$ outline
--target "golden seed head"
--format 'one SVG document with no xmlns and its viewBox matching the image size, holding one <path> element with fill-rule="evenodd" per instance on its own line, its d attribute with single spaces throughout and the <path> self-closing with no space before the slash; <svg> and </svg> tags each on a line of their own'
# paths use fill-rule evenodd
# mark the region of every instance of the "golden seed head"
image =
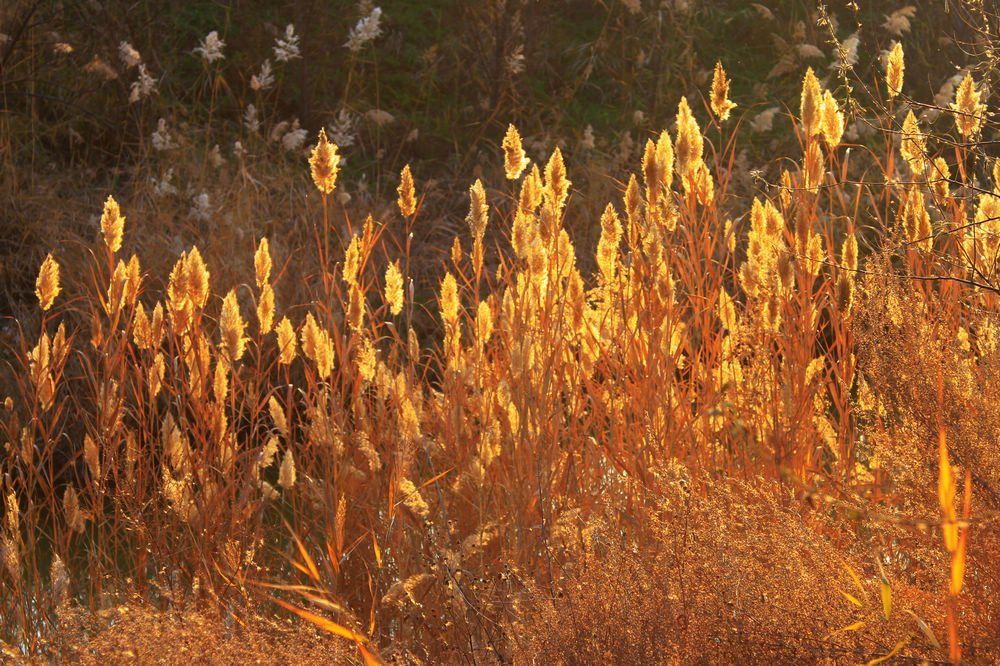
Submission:
<svg viewBox="0 0 1000 666">
<path fill-rule="evenodd" d="M 149 320 L 143 307 L 140 304 L 135 310 L 133 321 L 133 338 L 137 347 L 141 349 L 149 349 L 152 345 L 152 334 Z"/>
<path fill-rule="evenodd" d="M 358 373 L 364 381 L 371 382 L 375 376 L 376 362 L 376 355 L 374 346 L 371 339 L 368 335 L 362 335 L 358 345 L 355 350 L 355 365 Z"/>
<path fill-rule="evenodd" d="M 857 270 L 858 262 L 858 248 L 856 234 L 850 233 L 845 240 L 842 249 L 842 263 L 843 267 L 852 272 Z"/>
<path fill-rule="evenodd" d="M 897 41 L 889 55 L 886 66 L 886 79 L 888 94 L 891 99 L 901 92 L 903 81 L 903 76 L 905 67 L 903 50 L 901 42 Z"/>
<path fill-rule="evenodd" d="M 397 189 L 398 197 L 398 206 L 403 217 L 411 217 L 415 212 L 416 208 L 415 191 L 414 184 L 409 163 L 402 170 L 400 184 Z"/>
<path fill-rule="evenodd" d="M 843 115 L 840 111 L 836 101 L 830 91 L 825 91 L 823 97 L 821 127 L 823 138 L 827 146 L 828 150 L 832 150 L 840 144 L 844 129 L 844 119 Z"/>
<path fill-rule="evenodd" d="M 265 283 L 261 291 L 256 310 L 260 333 L 263 335 L 270 332 L 273 324 L 273 318 L 275 309 L 274 304 L 274 292 L 270 285 Z"/>
<path fill-rule="evenodd" d="M 360 286 L 356 281 L 350 286 L 349 295 L 349 303 L 347 315 L 348 324 L 352 331 L 356 333 L 360 331 L 364 324 L 365 306 L 365 298 Z"/>
<path fill-rule="evenodd" d="M 529 215 L 534 214 L 542 199 L 542 179 L 537 165 L 534 165 L 522 184 L 519 202 L 519 210 L 525 215 Z"/>
<path fill-rule="evenodd" d="M 728 120 L 731 111 L 737 105 L 728 99 L 730 81 L 726 79 L 725 72 L 720 61 L 718 61 L 715 66 L 710 96 L 710 104 L 713 111 L 718 119 L 723 122 Z"/>
<path fill-rule="evenodd" d="M 272 262 L 270 253 L 268 240 L 265 236 L 260 241 L 254 256 L 255 277 L 258 288 L 262 287 L 268 282 L 272 268 Z"/>
<path fill-rule="evenodd" d="M 104 205 L 103 214 L 100 223 L 102 232 L 106 245 L 112 253 L 117 252 L 120 248 L 122 240 L 124 219 L 121 215 L 119 206 L 112 196 L 109 195 Z"/>
<path fill-rule="evenodd" d="M 807 189 L 811 192 L 816 192 L 823 179 L 824 173 L 824 167 L 822 149 L 817 141 L 812 141 L 808 146 L 802 169 L 803 181 L 803 187 Z"/>
<path fill-rule="evenodd" d="M 231 363 L 240 359 L 244 351 L 245 341 L 244 330 L 246 325 L 240 314 L 235 289 L 231 289 L 224 298 L 220 322 L 221 338 L 221 347 L 224 355 Z"/>
<path fill-rule="evenodd" d="M 457 324 L 459 303 L 457 291 L 457 284 L 455 279 L 451 272 L 448 272 L 442 282 L 440 301 L 440 310 L 443 321 L 447 324 L 453 325 Z"/>
<path fill-rule="evenodd" d="M 138 296 L 142 278 L 139 261 L 137 255 L 132 255 L 128 264 L 126 272 L 125 297 L 126 304 L 130 306 L 134 306 Z"/>
<path fill-rule="evenodd" d="M 278 483 L 283 489 L 288 490 L 294 486 L 296 481 L 296 474 L 295 465 L 291 449 L 287 449 L 280 465 Z"/>
<path fill-rule="evenodd" d="M 319 134 L 319 140 L 310 157 L 311 174 L 315 185 L 324 195 L 328 195 L 335 189 L 336 179 L 339 167 L 340 157 L 337 151 L 337 146 L 328 141 L 325 130 L 321 128 Z"/>
<path fill-rule="evenodd" d="M 818 80 L 810 66 L 804 76 L 801 94 L 800 113 L 803 129 L 807 137 L 817 136 L 821 131 L 821 121 L 823 98 Z"/>
<path fill-rule="evenodd" d="M 198 308 L 203 308 L 209 296 L 209 283 L 210 275 L 197 247 L 193 247 L 186 260 L 185 274 L 186 280 L 185 292 L 189 301 Z"/>
<path fill-rule="evenodd" d="M 342 269 L 342 276 L 345 283 L 351 285 L 357 283 L 357 277 L 360 266 L 361 243 L 361 239 L 358 235 L 354 235 L 345 253 L 344 265 Z"/>
<path fill-rule="evenodd" d="M 485 345 L 491 336 L 493 328 L 492 314 L 489 305 L 486 301 L 481 301 L 478 307 L 476 325 L 477 338 L 480 343 Z"/>
<path fill-rule="evenodd" d="M 473 236 L 480 239 L 483 235 L 488 221 L 488 213 L 489 211 L 484 188 L 480 179 L 477 179 L 474 184 L 470 187 L 470 209 L 466 219 L 468 225 Z"/>
<path fill-rule="evenodd" d="M 900 153 L 907 162 L 913 175 L 918 176 L 923 172 L 925 164 L 926 138 L 921 132 L 916 118 L 911 109 L 903 122 L 903 130 L 900 147 Z"/>
<path fill-rule="evenodd" d="M 276 333 L 278 341 L 279 355 L 279 362 L 283 365 L 289 365 L 294 359 L 296 355 L 296 338 L 294 330 L 286 317 L 283 317 L 276 328 Z"/>
<path fill-rule="evenodd" d="M 229 386 L 228 377 L 228 371 L 229 365 L 226 363 L 220 362 L 216 364 L 213 383 L 213 393 L 216 401 L 220 403 L 225 400 L 228 393 Z"/>
<path fill-rule="evenodd" d="M 561 150 L 557 147 L 552 154 L 545 168 L 545 186 L 543 194 L 545 200 L 548 204 L 551 211 L 557 214 L 562 210 L 572 183 L 566 177 L 566 170 Z"/>
<path fill-rule="evenodd" d="M 955 115 L 955 120 L 957 128 L 962 137 L 967 140 L 978 132 L 984 119 L 985 105 L 980 103 L 981 91 L 977 91 L 971 74 L 967 74 L 957 89 L 955 102 L 949 105 Z"/>
<path fill-rule="evenodd" d="M 674 147 L 676 170 L 681 177 L 694 173 L 699 168 L 702 161 L 703 141 L 699 126 L 693 116 L 686 98 L 682 97 L 679 103 L 676 118 L 677 135 Z"/>
<path fill-rule="evenodd" d="M 401 311 L 404 303 L 403 284 L 403 279 L 398 264 L 398 260 L 388 266 L 385 272 L 385 301 L 389 305 L 391 314 L 396 317 Z"/>
<path fill-rule="evenodd" d="M 51 253 L 49 253 L 40 268 L 39 274 L 36 280 L 36 295 L 38 299 L 42 310 L 47 311 L 51 306 L 60 291 L 59 280 L 59 265 L 53 258 Z"/>
<path fill-rule="evenodd" d="M 521 174 L 528 164 L 530 160 L 526 157 L 522 147 L 521 139 L 517 130 L 511 123 L 508 128 L 502 143 L 502 147 L 505 155 L 505 173 L 508 180 L 516 180 Z"/>
<path fill-rule="evenodd" d="M 612 283 L 616 271 L 621 233 L 620 221 L 612 204 L 608 203 L 601 218 L 602 231 L 597 250 L 597 262 L 605 284 Z"/>
<path fill-rule="evenodd" d="M 935 195 L 941 200 L 947 199 L 949 191 L 949 180 L 951 176 L 949 168 L 945 159 L 941 157 L 937 157 L 932 162 L 932 171 L 933 177 L 931 182 Z"/>
</svg>

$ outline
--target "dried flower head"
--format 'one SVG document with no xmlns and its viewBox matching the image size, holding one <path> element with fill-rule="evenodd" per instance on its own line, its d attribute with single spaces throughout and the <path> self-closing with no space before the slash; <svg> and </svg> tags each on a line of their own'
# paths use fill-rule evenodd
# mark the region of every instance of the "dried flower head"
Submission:
<svg viewBox="0 0 1000 666">
<path fill-rule="evenodd" d="M 286 62 L 301 57 L 299 45 L 299 36 L 295 34 L 294 25 L 289 23 L 285 28 L 284 37 L 276 38 L 276 43 L 273 49 L 277 62 Z"/>
<path fill-rule="evenodd" d="M 515 180 L 519 177 L 530 161 L 525 155 L 520 136 L 514 125 L 510 124 L 504 137 L 502 144 L 505 156 L 505 173 L 508 180 Z"/>
<path fill-rule="evenodd" d="M 676 130 L 677 134 L 674 149 L 676 170 L 680 177 L 695 173 L 700 166 L 702 160 L 703 140 L 700 130 L 693 116 L 686 98 L 682 97 L 679 103 L 676 118 Z"/>
<path fill-rule="evenodd" d="M 320 128 L 318 143 L 312 153 L 310 160 L 311 174 L 316 187 L 326 196 L 334 190 L 340 159 L 336 145 L 328 142 L 325 129 Z"/>
<path fill-rule="evenodd" d="M 730 82 L 726 77 L 725 72 L 719 60 L 715 66 L 711 90 L 711 108 L 720 121 L 725 121 L 729 118 L 731 110 L 737 106 L 728 99 Z"/>
<path fill-rule="evenodd" d="M 480 179 L 477 179 L 474 184 L 470 187 L 470 209 L 466 219 L 468 225 L 473 236 L 480 239 L 484 234 L 488 219 L 488 205 L 486 202 L 486 196 L 484 188 Z"/>
<path fill-rule="evenodd" d="M 828 150 L 832 150 L 839 145 L 843 135 L 844 127 L 844 118 L 831 92 L 828 90 L 824 92 L 822 110 L 821 129 L 824 141 L 826 143 Z"/>
<path fill-rule="evenodd" d="M 964 139 L 968 139 L 978 133 L 984 119 L 985 105 L 980 103 L 981 92 L 976 90 L 976 86 L 971 74 L 967 74 L 964 78 L 956 91 L 955 102 L 949 105 L 954 112 L 957 129 Z"/>
<path fill-rule="evenodd" d="M 818 135 L 821 131 L 821 123 L 823 98 L 819 83 L 811 67 L 806 72 L 803 81 L 800 106 L 800 116 L 804 132 L 808 138 Z"/>
<path fill-rule="evenodd" d="M 210 63 L 223 59 L 222 49 L 225 47 L 225 42 L 219 39 L 218 32 L 213 30 L 204 38 L 199 47 L 194 48 L 193 52 L 199 55 L 205 62 Z"/>
<path fill-rule="evenodd" d="M 124 219 L 121 215 L 119 207 L 113 197 L 109 195 L 105 203 L 102 217 L 100 223 L 102 232 L 106 245 L 112 253 L 117 252 L 120 248 L 122 239 Z"/>
<path fill-rule="evenodd" d="M 394 316 L 398 315 L 402 309 L 404 300 L 403 287 L 403 280 L 398 265 L 398 260 L 388 266 L 385 272 L 385 299 L 390 308 L 390 312 Z"/>
<path fill-rule="evenodd" d="M 263 334 L 270 332 L 273 322 L 273 318 L 275 310 L 274 301 L 274 293 L 273 289 L 269 284 L 265 284 L 261 289 L 260 296 L 257 304 L 256 311 L 260 333 Z"/>
<path fill-rule="evenodd" d="M 41 266 L 36 282 L 36 293 L 42 310 L 47 311 L 60 291 L 59 280 L 59 265 L 53 258 L 51 253 L 49 253 Z"/>
<path fill-rule="evenodd" d="M 276 328 L 276 334 L 278 342 L 279 356 L 279 362 L 283 365 L 289 365 L 294 359 L 296 355 L 296 338 L 295 333 L 290 323 L 286 317 L 283 317 Z"/>
<path fill-rule="evenodd" d="M 236 296 L 235 289 L 231 289 L 224 299 L 220 322 L 222 352 L 229 362 L 234 362 L 240 359 L 244 352 L 245 340 L 244 331 L 246 325 L 241 316 Z"/>
<path fill-rule="evenodd" d="M 267 238 L 263 237 L 260 241 L 254 257 L 255 276 L 257 285 L 260 289 L 264 284 L 268 282 L 272 268 L 272 262 L 269 250 L 269 244 Z"/>
<path fill-rule="evenodd" d="M 381 35 L 381 31 L 380 22 L 382 11 L 380 7 L 373 7 L 368 15 L 361 18 L 350 32 L 348 41 L 343 45 L 355 53 L 361 51 L 367 44 Z"/>
<path fill-rule="evenodd" d="M 410 217 L 415 213 L 416 207 L 414 184 L 409 164 L 404 166 L 401 175 L 400 184 L 397 189 L 398 199 L 398 206 L 403 217 Z"/>
<path fill-rule="evenodd" d="M 905 69 L 903 49 L 901 42 L 896 42 L 888 57 L 886 67 L 886 82 L 890 99 L 895 97 L 902 89 L 904 69 Z"/>
<path fill-rule="evenodd" d="M 296 481 L 296 470 L 293 455 L 291 449 L 287 449 L 280 465 L 278 483 L 283 489 L 288 490 L 292 488 Z"/>
<path fill-rule="evenodd" d="M 911 110 L 907 115 L 903 124 L 900 151 L 902 157 L 906 160 L 913 175 L 918 176 L 923 172 L 925 164 L 926 138 L 921 131 L 916 118 Z"/>
</svg>

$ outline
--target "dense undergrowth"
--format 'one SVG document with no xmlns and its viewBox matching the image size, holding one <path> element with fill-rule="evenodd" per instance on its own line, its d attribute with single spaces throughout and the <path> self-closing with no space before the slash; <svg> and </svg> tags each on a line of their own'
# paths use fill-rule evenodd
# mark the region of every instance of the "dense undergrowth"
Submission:
<svg viewBox="0 0 1000 666">
<path fill-rule="evenodd" d="M 385 107 L 370 108 L 368 130 L 354 134 L 336 122 L 317 132 L 278 118 L 281 97 L 263 98 L 299 56 L 296 28 L 278 29 L 271 62 L 248 82 L 255 104 L 235 97 L 227 41 L 212 32 L 195 47 L 195 86 L 169 88 L 175 115 L 146 125 L 157 94 L 149 65 L 130 43 L 116 44 L 109 72 L 136 82 L 121 88 L 124 117 L 109 116 L 135 135 L 126 168 L 101 169 L 102 200 L 54 235 L 28 229 L 22 254 L 44 249 L 30 270 L 30 298 L 10 287 L 4 374 L 0 643 L 5 658 L 84 662 L 220 660 L 525 663 L 867 662 L 884 658 L 993 664 L 1000 656 L 998 586 L 1000 343 L 1000 162 L 990 156 L 993 17 L 973 2 L 953 7 L 970 33 L 968 64 L 931 99 L 913 92 L 907 36 L 917 10 L 902 7 L 879 18 L 875 28 L 900 38 L 866 70 L 856 55 L 867 25 L 850 35 L 822 5 L 784 40 L 787 50 L 762 78 L 795 81 L 785 110 L 731 96 L 726 58 L 655 114 L 665 130 L 610 138 L 574 189 L 574 163 L 554 141 L 525 149 L 513 116 L 540 118 L 516 97 L 530 23 L 527 4 L 486 3 L 493 32 L 480 72 L 491 73 L 475 160 L 460 159 L 461 204 L 409 164 L 375 176 L 375 193 L 344 197 L 344 180 L 369 159 L 386 171 Z M 25 211 L 67 184 L 39 169 L 18 169 L 27 117 L 4 115 L 4 187 Z M 382 10 L 363 2 L 358 23 L 344 33 L 353 77 L 375 68 L 363 55 L 381 35 Z M 693 30 L 717 8 L 674 2 L 659 8 Z M 608 36 L 648 10 L 637 0 L 608 9 Z M 834 67 L 809 67 L 809 38 L 833 40 Z M 579 148 L 564 147 L 584 162 L 595 147 L 592 126 Z M 395 138 L 398 158 L 421 140 L 409 131 Z M 779 147 L 785 156 L 751 170 L 748 161 Z M 762 4 L 756 20 L 777 20 Z"/>
</svg>

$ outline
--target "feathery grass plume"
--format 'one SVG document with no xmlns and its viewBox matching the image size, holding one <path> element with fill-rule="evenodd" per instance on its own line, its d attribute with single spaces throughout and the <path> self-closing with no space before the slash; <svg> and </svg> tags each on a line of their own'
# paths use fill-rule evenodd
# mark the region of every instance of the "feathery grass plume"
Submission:
<svg viewBox="0 0 1000 666">
<path fill-rule="evenodd" d="M 822 182 L 824 174 L 824 167 L 822 150 L 818 142 L 812 141 L 808 146 L 802 168 L 803 187 L 813 193 L 817 192 L 819 187 Z"/>
<path fill-rule="evenodd" d="M 507 179 L 512 180 L 516 180 L 527 166 L 530 160 L 525 156 L 520 136 L 513 124 L 509 124 L 502 143 L 505 157 L 505 174 Z"/>
<path fill-rule="evenodd" d="M 858 264 L 858 247 L 856 235 L 852 232 L 847 235 L 842 247 L 842 266 L 852 275 L 857 270 Z"/>
<path fill-rule="evenodd" d="M 541 175 L 537 165 L 533 165 L 532 169 L 522 183 L 519 200 L 519 211 L 525 215 L 533 215 L 542 201 L 542 196 L 543 184 Z"/>
<path fill-rule="evenodd" d="M 682 177 L 693 174 L 702 162 L 703 140 L 699 127 L 693 116 L 686 98 L 682 97 L 679 103 L 676 118 L 676 139 L 674 144 L 675 164 L 678 175 Z"/>
<path fill-rule="evenodd" d="M 279 362 L 283 365 L 290 365 L 296 356 L 296 338 L 294 330 L 286 317 L 283 317 L 276 328 L 276 335 L 278 343 L 279 355 Z"/>
<path fill-rule="evenodd" d="M 157 352 L 153 362 L 148 369 L 147 374 L 147 380 L 149 388 L 149 399 L 152 400 L 157 396 L 162 385 L 165 371 L 165 363 L 162 353 Z"/>
<path fill-rule="evenodd" d="M 296 481 L 296 470 L 293 455 L 291 449 L 286 449 L 279 471 L 278 485 L 287 490 L 291 489 L 294 485 Z"/>
<path fill-rule="evenodd" d="M 453 326 L 457 325 L 459 302 L 457 291 L 457 284 L 455 279 L 451 272 L 448 272 L 442 282 L 440 297 L 440 312 L 443 322 L 447 325 Z"/>
<path fill-rule="evenodd" d="M 800 104 L 800 117 L 804 131 L 807 137 L 813 137 L 821 133 L 821 128 L 823 97 L 818 80 L 810 66 L 803 79 Z"/>
<path fill-rule="evenodd" d="M 397 189 L 398 199 L 397 203 L 402 217 L 411 217 L 415 212 L 416 206 L 415 191 L 414 184 L 409 163 L 402 169 L 400 184 Z"/>
<path fill-rule="evenodd" d="M 185 293 L 189 301 L 198 308 L 203 308 L 207 301 L 210 291 L 209 285 L 210 275 L 198 249 L 195 245 L 187 256 L 184 274 L 186 278 Z"/>
<path fill-rule="evenodd" d="M 399 481 L 399 493 L 405 506 L 416 515 L 426 520 L 430 514 L 429 507 L 411 480 L 404 478 Z"/>
<path fill-rule="evenodd" d="M 601 273 L 603 284 L 608 287 L 613 283 L 617 268 L 621 230 L 621 224 L 612 203 L 608 203 L 600 220 L 602 231 L 597 250 L 597 262 Z"/>
<path fill-rule="evenodd" d="M 67 526 L 74 531 L 78 533 L 82 533 L 86 525 L 86 515 L 81 509 L 79 503 L 79 499 L 74 486 L 68 485 L 64 493 L 63 500 L 63 508 Z"/>
<path fill-rule="evenodd" d="M 730 113 L 737 105 L 728 99 L 729 91 L 730 81 L 726 79 L 726 74 L 721 64 L 721 61 L 717 61 L 714 71 L 713 79 L 711 87 L 710 102 L 711 108 L 721 123 L 729 119 Z"/>
<path fill-rule="evenodd" d="M 900 153 L 907 163 L 914 177 L 921 175 L 925 166 L 926 138 L 921 131 L 916 118 L 911 109 L 905 118 L 902 129 L 902 136 L 900 146 Z"/>
<path fill-rule="evenodd" d="M 311 173 L 315 186 L 325 195 L 329 195 L 335 188 L 340 159 L 336 145 L 329 142 L 324 128 L 320 128 L 318 142 L 311 155 L 310 160 Z"/>
<path fill-rule="evenodd" d="M 274 293 L 273 289 L 270 285 L 265 283 L 261 291 L 259 299 L 256 308 L 256 313 L 259 326 L 259 331 L 261 335 L 269 333 L 272 328 L 275 310 L 274 301 Z"/>
<path fill-rule="evenodd" d="M 396 316 L 401 312 L 404 302 L 403 285 L 403 281 L 397 260 L 386 268 L 385 275 L 385 302 L 389 304 L 391 315 Z"/>
<path fill-rule="evenodd" d="M 469 188 L 470 200 L 470 208 L 466 220 L 472 234 L 476 238 L 482 238 L 488 221 L 488 214 L 489 210 L 483 185 L 480 179 L 477 179 L 473 185 Z"/>
<path fill-rule="evenodd" d="M 978 133 L 982 125 L 986 106 L 980 103 L 981 91 L 976 90 L 975 82 L 969 72 L 963 79 L 956 92 L 955 102 L 948 105 L 955 114 L 956 127 L 963 138 L 967 140 Z"/>
<path fill-rule="evenodd" d="M 272 268 L 272 262 L 267 237 L 262 237 L 254 256 L 255 277 L 258 288 L 262 288 L 268 282 Z"/>
<path fill-rule="evenodd" d="M 891 99 L 901 92 L 903 81 L 903 76 L 905 67 L 903 50 L 901 42 L 896 42 L 888 57 L 886 64 L 886 79 L 888 94 Z"/>
<path fill-rule="evenodd" d="M 787 169 L 783 169 L 780 179 L 779 201 L 783 209 L 787 212 L 791 204 L 791 196 L 793 187 L 790 173 Z"/>
<path fill-rule="evenodd" d="M 485 301 L 480 301 L 477 311 L 476 328 L 477 340 L 481 345 L 485 345 L 490 339 L 493 329 L 493 323 L 491 310 L 489 304 Z"/>
<path fill-rule="evenodd" d="M 826 258 L 823 246 L 823 240 L 821 234 L 813 234 L 810 239 L 807 250 L 808 264 L 807 269 L 814 277 L 818 275 Z M 790 287 L 790 280 L 784 280 L 786 287 Z"/>
<path fill-rule="evenodd" d="M 348 324 L 353 332 L 358 333 L 364 325 L 365 307 L 365 297 L 359 284 L 356 281 L 350 284 L 349 293 L 349 303 L 347 315 Z"/>
<path fill-rule="evenodd" d="M 103 213 L 100 222 L 101 229 L 105 243 L 109 250 L 114 253 L 120 249 L 123 233 L 124 217 L 121 216 L 119 206 L 112 196 L 109 195 L 104 205 Z"/>
<path fill-rule="evenodd" d="M 38 276 L 36 280 L 36 288 L 35 293 L 39 301 L 40 306 L 43 311 L 47 311 L 52 305 L 60 290 L 59 281 L 59 265 L 53 258 L 51 253 L 48 253 L 40 268 Z"/>
<path fill-rule="evenodd" d="M 135 305 L 138 297 L 142 279 L 139 261 L 138 257 L 133 254 L 126 268 L 124 298 L 125 303 L 131 307 Z"/>
<path fill-rule="evenodd" d="M 832 93 L 828 89 L 823 96 L 821 127 L 822 135 L 827 147 L 828 151 L 832 150 L 840 144 L 843 135 L 844 127 L 844 118 Z"/>
<path fill-rule="evenodd" d="M 342 268 L 342 278 L 346 285 L 351 285 L 357 283 L 357 277 L 360 266 L 361 244 L 361 239 L 358 235 L 354 235 L 345 253 L 344 264 Z"/>
<path fill-rule="evenodd" d="M 567 179 L 565 166 L 561 150 L 556 147 L 545 167 L 545 186 L 543 190 L 543 197 L 552 213 L 557 216 L 561 213 L 566 201 L 572 182 Z"/>
<path fill-rule="evenodd" d="M 359 341 L 354 351 L 354 359 L 356 370 L 363 380 L 367 382 L 371 382 L 375 375 L 377 361 L 375 348 L 370 337 L 366 334 L 361 336 Z"/>
<path fill-rule="evenodd" d="M 903 219 L 904 229 L 910 242 L 927 251 L 932 248 L 932 228 L 929 214 L 926 208 L 924 194 L 918 186 L 913 185 L 907 194 L 905 203 L 903 207 Z"/>
<path fill-rule="evenodd" d="M 421 435 L 419 419 L 410 396 L 404 393 L 400 397 L 399 411 L 398 415 L 399 423 L 399 431 L 404 441 L 410 443 L 418 441 Z"/>
<path fill-rule="evenodd" d="M 222 362 L 216 363 L 212 389 L 216 402 L 221 404 L 225 399 L 228 394 L 229 387 L 228 376 L 228 372 L 229 364 Z"/>
<path fill-rule="evenodd" d="M 231 289 L 225 297 L 223 303 L 220 321 L 221 339 L 221 347 L 223 354 L 231 364 L 242 357 L 245 345 L 244 329 L 246 325 L 241 316 L 235 290 Z"/>
<path fill-rule="evenodd" d="M 720 321 L 727 331 L 733 332 L 737 331 L 738 324 L 736 316 L 735 303 L 733 299 L 723 287 L 720 290 L 717 310 Z"/>
<path fill-rule="evenodd" d="M 148 349 L 152 347 L 152 332 L 149 319 L 143 307 L 140 304 L 135 310 L 133 318 L 133 339 L 136 345 L 140 349 Z"/>
<path fill-rule="evenodd" d="M 100 453 L 98 445 L 89 434 L 84 434 L 84 459 L 90 474 L 91 480 L 99 485 L 101 472 L 100 465 Z"/>
<path fill-rule="evenodd" d="M 105 306 L 105 311 L 109 316 L 118 311 L 123 305 L 125 301 L 125 285 L 127 277 L 127 268 L 123 261 L 119 260 L 110 278 Z"/>
</svg>

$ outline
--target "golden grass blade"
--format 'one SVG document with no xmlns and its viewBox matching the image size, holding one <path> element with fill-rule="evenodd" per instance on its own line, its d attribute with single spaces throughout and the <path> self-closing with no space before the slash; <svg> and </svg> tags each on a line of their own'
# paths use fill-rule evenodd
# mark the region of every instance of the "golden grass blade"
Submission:
<svg viewBox="0 0 1000 666">
<path fill-rule="evenodd" d="M 832 637 L 840 633 L 843 633 L 851 631 L 855 631 L 862 628 L 867 625 L 865 621 L 858 621 L 851 624 L 836 630 L 832 632 L 823 638 L 824 642 L 828 640 Z"/>
<path fill-rule="evenodd" d="M 886 655 L 867 662 L 866 666 L 871 666 L 888 660 L 897 654 L 909 641 L 909 637 L 897 643 L 891 652 Z"/>
<path fill-rule="evenodd" d="M 913 617 L 921 631 L 928 640 L 930 644 L 940 651 L 943 651 L 943 647 L 938 640 L 929 625 L 919 617 L 911 609 L 905 609 L 905 611 Z"/>
<path fill-rule="evenodd" d="M 856 586 L 863 596 L 865 591 L 862 585 L 858 576 L 850 566 L 846 562 L 844 565 L 851 577 Z"/>
<path fill-rule="evenodd" d="M 841 591 L 841 594 L 849 601 L 859 607 L 863 607 L 863 603 L 855 597 L 847 592 Z"/>
<path fill-rule="evenodd" d="M 884 616 L 887 621 L 890 617 L 892 604 L 892 594 L 890 585 L 880 560 L 876 559 L 879 571 L 879 576 L 880 594 Z"/>
<path fill-rule="evenodd" d="M 380 569 L 382 566 L 382 561 L 381 550 L 379 547 L 374 533 L 372 533 L 373 548 L 378 566 Z"/>
<path fill-rule="evenodd" d="M 315 614 L 287 603 L 281 600 L 271 597 L 272 601 L 310 622 L 331 633 L 356 642 L 360 644 L 369 640 L 364 635 L 354 632 L 339 624 Z"/>
<path fill-rule="evenodd" d="M 422 489 L 428 486 L 443 477 L 454 469 L 453 467 L 448 469 L 433 477 L 427 481 L 422 484 L 418 489 Z"/>
</svg>

